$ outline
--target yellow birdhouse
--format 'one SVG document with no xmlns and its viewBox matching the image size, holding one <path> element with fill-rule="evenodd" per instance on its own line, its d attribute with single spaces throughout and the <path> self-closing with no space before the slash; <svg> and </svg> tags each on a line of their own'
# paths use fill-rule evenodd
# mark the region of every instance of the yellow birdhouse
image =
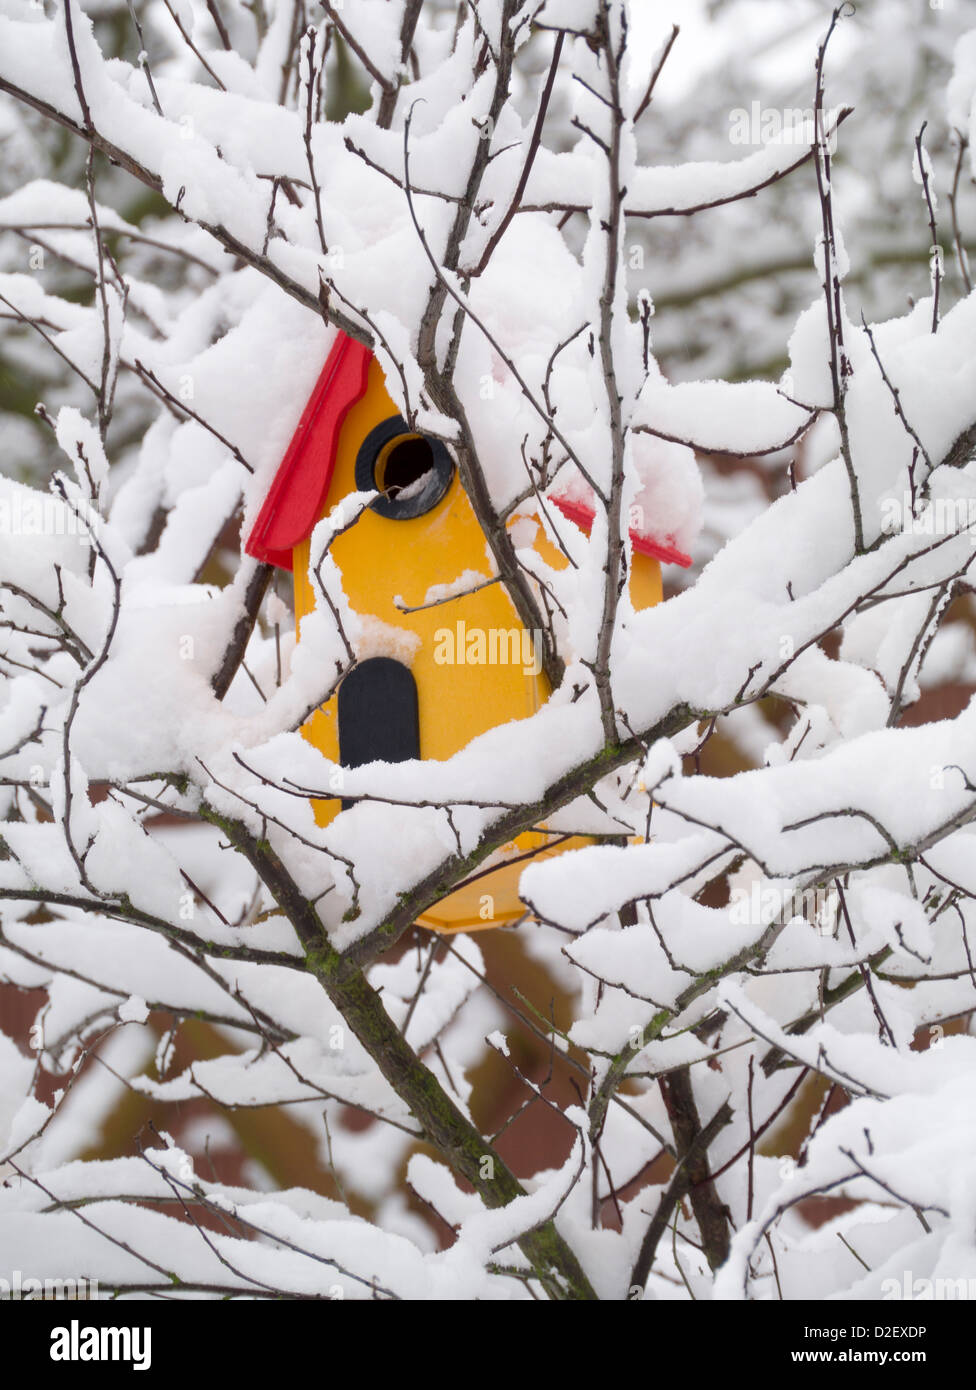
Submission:
<svg viewBox="0 0 976 1390">
<path fill-rule="evenodd" d="M 300 642 L 302 618 L 316 607 L 309 571 L 310 537 L 317 522 L 348 493 L 376 490 L 379 494 L 354 525 L 334 540 L 331 551 L 352 609 L 404 633 L 403 661 L 383 655 L 362 660 L 344 677 L 336 695 L 311 716 L 301 731 L 332 762 L 353 768 L 378 760 L 447 759 L 489 728 L 533 714 L 549 696 L 536 635 L 525 630 L 502 583 L 471 584 L 447 605 L 421 606 L 434 585 L 449 585 L 467 571 L 492 579 L 485 538 L 445 444 L 410 430 L 389 396 L 379 364 L 367 349 L 340 332 L 247 541 L 248 554 L 293 572 L 296 622 Z M 519 837 L 493 865 L 432 907 L 419 924 L 443 932 L 495 927 L 519 919 L 526 911 L 517 894 L 518 879 L 528 857 L 543 857 L 586 843 L 534 832 Z M 647 607 L 661 598 L 661 560 L 687 565 L 691 560 L 672 546 L 632 533 L 634 551 L 630 591 L 635 607 Z M 560 569 L 568 562 L 538 526 L 535 548 L 549 565 Z M 588 532 L 593 514 L 578 503 L 552 498 L 566 517 Z M 316 818 L 324 826 L 342 810 L 338 798 L 314 802 Z M 408 612 L 394 601 L 400 594 L 418 607 Z"/>
</svg>

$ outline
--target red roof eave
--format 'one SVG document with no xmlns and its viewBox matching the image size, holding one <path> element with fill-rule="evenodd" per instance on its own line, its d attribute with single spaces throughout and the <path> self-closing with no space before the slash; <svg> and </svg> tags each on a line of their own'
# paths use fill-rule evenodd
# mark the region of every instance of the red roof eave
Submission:
<svg viewBox="0 0 976 1390">
<path fill-rule="evenodd" d="M 671 540 L 665 541 L 654 540 L 631 528 L 629 534 L 634 550 L 667 563 L 673 563 L 685 568 L 691 567 L 692 558 L 675 546 Z M 588 534 L 594 519 L 594 510 L 583 503 L 572 501 L 566 498 L 552 497 L 551 500 L 565 516 Z"/>
<path fill-rule="evenodd" d="M 291 571 L 293 548 L 310 535 L 322 510 L 331 483 L 340 429 L 347 412 L 365 393 L 371 352 L 361 344 L 339 332 L 245 545 L 246 553 L 268 563 Z"/>
</svg>

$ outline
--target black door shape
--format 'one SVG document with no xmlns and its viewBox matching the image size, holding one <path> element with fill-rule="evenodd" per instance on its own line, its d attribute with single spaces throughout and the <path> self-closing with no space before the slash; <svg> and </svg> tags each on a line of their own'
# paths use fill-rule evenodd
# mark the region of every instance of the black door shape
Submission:
<svg viewBox="0 0 976 1390">
<path fill-rule="evenodd" d="M 340 759 L 343 766 L 354 768 L 375 761 L 396 762 L 420 758 L 418 700 L 415 680 L 407 667 L 392 658 L 378 657 L 365 660 L 352 669 L 341 683 L 338 693 L 338 724 Z M 343 798 L 342 808 L 347 809 L 355 803 Z"/>
</svg>

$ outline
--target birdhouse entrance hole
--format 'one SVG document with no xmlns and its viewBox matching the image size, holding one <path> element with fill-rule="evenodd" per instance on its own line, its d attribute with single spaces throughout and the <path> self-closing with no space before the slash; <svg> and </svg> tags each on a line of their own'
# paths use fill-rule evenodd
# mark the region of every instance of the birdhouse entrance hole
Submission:
<svg viewBox="0 0 976 1390">
<path fill-rule="evenodd" d="M 411 431 L 401 416 L 395 416 L 374 428 L 362 443 L 356 459 L 355 472 L 356 486 L 360 491 L 377 490 L 382 494 L 371 504 L 374 511 L 387 519 L 408 520 L 428 513 L 444 497 L 453 476 L 454 466 L 448 451 L 441 442 Z"/>
<path fill-rule="evenodd" d="M 394 488 L 400 491 L 408 489 L 430 472 L 433 466 L 433 458 L 429 443 L 420 436 L 413 436 L 393 443 L 381 452 L 377 467 L 377 481 L 382 491 L 387 492 Z"/>
</svg>

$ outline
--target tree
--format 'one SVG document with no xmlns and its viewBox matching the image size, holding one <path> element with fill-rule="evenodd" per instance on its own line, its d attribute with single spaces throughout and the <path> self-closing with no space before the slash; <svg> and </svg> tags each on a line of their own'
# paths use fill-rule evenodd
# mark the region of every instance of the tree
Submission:
<svg viewBox="0 0 976 1390">
<path fill-rule="evenodd" d="M 207 1296 L 545 1298 L 879 1296 L 890 1277 L 969 1277 L 973 1039 L 947 1034 L 974 1011 L 972 829 L 976 808 L 973 714 L 910 728 L 924 664 L 954 659 L 950 605 L 971 593 L 975 311 L 959 219 L 954 307 L 940 257 L 911 312 L 870 325 L 849 313 L 833 151 L 845 115 L 827 93 L 828 46 L 846 7 L 828 13 L 811 55 L 810 111 L 744 159 L 649 165 L 639 134 L 674 39 L 649 53 L 621 0 L 327 3 L 147 5 L 122 14 L 111 60 L 91 14 L 70 0 L 49 17 L 31 4 L 0 18 L 0 80 L 17 130 L 67 132 L 81 185 L 33 180 L 0 202 L 4 226 L 91 277 L 81 303 L 15 271 L 0 277 L 4 318 L 74 374 L 74 397 L 38 414 L 64 459 L 48 491 L 3 482 L 0 969 L 10 982 L 46 989 L 34 1047 L 67 1081 L 50 1107 L 33 1095 L 37 1071 L 6 1039 L 0 1216 L 10 1268 L 97 1279 L 102 1290 Z M 338 771 L 297 732 L 367 650 L 368 632 L 348 603 L 329 547 L 356 513 L 333 513 L 316 527 L 309 566 L 319 600 L 297 646 L 265 566 L 235 555 L 222 583 L 228 525 L 251 522 L 337 328 L 374 351 L 405 419 L 448 445 L 490 548 L 490 570 L 540 644 L 551 697 L 537 715 L 487 733 L 450 760 L 341 769 L 346 811 L 322 829 L 308 801 Z M 668 382 L 653 355 L 653 284 L 628 289 L 633 227 L 740 203 L 759 220 L 765 190 L 788 185 L 816 212 L 820 233 L 808 254 L 823 288 L 791 328 L 782 380 Z M 218 1183 L 167 1137 L 125 1159 L 83 1162 L 72 1089 L 96 1084 L 81 1062 L 105 1034 L 165 1014 L 219 1028 L 220 1054 L 171 1074 L 172 1035 L 147 1071 L 130 1057 L 129 1086 L 162 1097 L 206 1096 L 225 1108 L 289 1102 L 375 1197 L 367 1220 L 350 1200 Z M 472 1118 L 471 1071 L 509 1043 L 488 1018 L 477 940 L 403 947 L 423 911 L 538 824 L 594 843 L 524 869 L 532 954 L 575 996 L 572 1027 L 558 1027 L 546 1000 L 498 992 L 507 1026 L 542 1039 L 577 1085 L 570 1104 L 513 1065 L 530 1105 L 555 1109 L 573 1140 L 565 1163 L 521 1181 Z M 692 453 L 778 464 L 783 493 L 669 602 L 638 613 L 627 596 L 632 508 L 651 508 L 661 535 L 693 536 L 699 503 Z M 769 745 L 760 766 L 730 778 L 699 770 L 710 739 L 726 730 Z M 795 1162 L 762 1151 L 814 1077 L 824 1099 Z M 407 1154 L 409 1185 L 457 1235 L 442 1252 L 404 1211 L 398 1175 Z M 976 73 L 972 35 L 960 41 L 950 100 L 956 129 L 971 115 Z M 899 155 L 915 171 L 935 245 L 936 179 L 921 136 Z M 812 1246 L 801 1205 L 830 1192 L 853 1203 Z M 548 499 L 567 486 L 593 504 L 591 535 L 560 525 Z M 516 524 L 533 516 L 569 563 L 543 564 Z M 815 431 L 819 446 L 801 481 L 785 465 Z M 152 198 L 128 219 L 112 209 L 139 184 Z M 344 1107 L 374 1117 L 368 1130 L 338 1134 Z"/>
</svg>

